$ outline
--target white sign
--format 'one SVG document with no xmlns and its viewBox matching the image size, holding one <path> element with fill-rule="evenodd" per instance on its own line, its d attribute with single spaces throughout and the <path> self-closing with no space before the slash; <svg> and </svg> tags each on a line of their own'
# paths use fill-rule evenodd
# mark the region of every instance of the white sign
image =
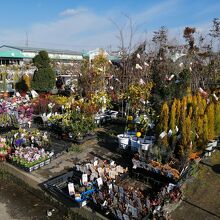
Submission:
<svg viewBox="0 0 220 220">
<path fill-rule="evenodd" d="M 113 189 L 113 185 L 111 184 L 108 185 L 110 191 L 111 190 Z"/>
<path fill-rule="evenodd" d="M 162 140 L 167 134 L 164 130 L 159 136 Z"/>
<path fill-rule="evenodd" d="M 33 98 L 37 98 L 39 95 L 38 94 L 35 90 L 31 90 L 31 94 Z"/>
<path fill-rule="evenodd" d="M 21 96 L 19 92 L 16 92 L 16 96 L 18 97 L 22 97 Z"/>
<path fill-rule="evenodd" d="M 171 128 L 168 132 L 168 136 L 169 138 L 172 134 L 172 132 Z"/>
<path fill-rule="evenodd" d="M 68 187 L 69 195 L 71 196 L 75 194 L 75 192 L 74 183 L 68 183 Z"/>
<path fill-rule="evenodd" d="M 115 163 L 115 161 L 111 161 L 110 164 L 112 167 Z"/>
<path fill-rule="evenodd" d="M 103 185 L 103 181 L 101 177 L 97 179 L 98 187 L 101 188 L 99 187 Z"/>
<path fill-rule="evenodd" d="M 86 174 L 82 174 L 82 184 L 85 185 L 88 181 L 88 175 Z"/>
<path fill-rule="evenodd" d="M 86 199 L 85 201 L 82 202 L 82 207 L 86 205 L 87 203 Z"/>
</svg>

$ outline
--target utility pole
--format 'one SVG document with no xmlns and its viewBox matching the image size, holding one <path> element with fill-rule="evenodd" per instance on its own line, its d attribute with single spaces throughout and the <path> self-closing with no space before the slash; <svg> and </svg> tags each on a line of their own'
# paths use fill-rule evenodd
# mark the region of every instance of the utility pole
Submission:
<svg viewBox="0 0 220 220">
<path fill-rule="evenodd" d="M 29 45 L 28 32 L 26 32 L 26 41 L 25 44 L 27 48 Z"/>
</svg>

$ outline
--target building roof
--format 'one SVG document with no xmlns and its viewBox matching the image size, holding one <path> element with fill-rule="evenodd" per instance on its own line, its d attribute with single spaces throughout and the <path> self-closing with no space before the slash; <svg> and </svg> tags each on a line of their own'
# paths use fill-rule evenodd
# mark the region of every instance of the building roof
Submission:
<svg viewBox="0 0 220 220">
<path fill-rule="evenodd" d="M 106 51 L 103 50 L 99 48 L 97 48 L 97 49 L 89 51 L 83 53 L 82 56 L 85 58 L 94 59 L 94 57 L 102 53 L 107 56 L 108 59 L 112 61 L 118 61 L 119 59 L 119 57 L 117 56 L 111 55 Z"/>
<path fill-rule="evenodd" d="M 80 52 L 69 50 L 54 49 L 42 48 L 27 47 L 21 46 L 14 46 L 8 45 L 4 45 L 0 47 L 6 47 L 11 48 L 17 50 L 19 50 L 23 52 L 35 52 L 39 53 L 37 52 L 44 50 L 48 52 L 48 53 L 59 54 L 77 55 L 82 55 L 82 52 Z"/>
<path fill-rule="evenodd" d="M 22 58 L 20 59 L 25 58 L 24 56 L 20 51 L 16 50 L 8 50 L 6 51 L 0 51 L 0 57 L 9 58 Z"/>
</svg>

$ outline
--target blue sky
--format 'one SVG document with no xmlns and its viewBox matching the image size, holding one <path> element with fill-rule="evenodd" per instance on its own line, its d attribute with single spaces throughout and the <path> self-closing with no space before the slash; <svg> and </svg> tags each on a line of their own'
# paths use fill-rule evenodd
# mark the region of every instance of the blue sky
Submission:
<svg viewBox="0 0 220 220">
<path fill-rule="evenodd" d="M 0 16 L 1 21 L 0 38 L 0 44 L 25 45 L 26 34 L 28 32 L 29 46 L 51 48 L 62 48 L 75 50 L 90 49 L 98 47 L 108 47 L 111 45 L 114 49 L 119 44 L 116 36 L 118 33 L 117 29 L 111 20 L 114 20 L 119 26 L 124 28 L 125 34 L 127 30 L 125 14 L 131 17 L 137 29 L 134 41 L 136 42 L 142 40 L 146 37 L 150 39 L 152 35 L 152 31 L 156 30 L 163 25 L 169 29 L 169 34 L 171 39 L 174 37 L 180 38 L 182 35 L 182 31 L 185 26 L 196 26 L 200 32 L 204 32 L 210 29 L 211 21 L 214 17 L 220 18 L 220 0 L 110 0 L 18 0 L 10 0 L 1 3 Z"/>
</svg>

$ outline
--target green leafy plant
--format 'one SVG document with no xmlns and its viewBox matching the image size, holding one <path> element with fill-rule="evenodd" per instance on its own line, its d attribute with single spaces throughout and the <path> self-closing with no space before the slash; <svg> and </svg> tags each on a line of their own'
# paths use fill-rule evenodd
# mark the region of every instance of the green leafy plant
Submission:
<svg viewBox="0 0 220 220">
<path fill-rule="evenodd" d="M 2 83 L 1 86 L 1 90 L 5 92 L 6 90 L 7 92 L 7 77 L 8 73 L 6 71 L 2 71 L 4 72 L 1 72 Z"/>
<path fill-rule="evenodd" d="M 31 87 L 37 91 L 42 92 L 48 92 L 52 90 L 55 85 L 55 73 L 51 67 L 50 63 L 50 59 L 47 52 L 45 51 L 40 51 L 38 55 L 37 54 L 33 60 L 34 64 L 37 68 L 37 70 L 35 70 L 33 78 L 31 83 Z"/>
<path fill-rule="evenodd" d="M 74 152 L 78 153 L 82 152 L 82 150 L 79 145 L 75 144 L 73 144 L 68 148 L 68 152 Z"/>
</svg>

